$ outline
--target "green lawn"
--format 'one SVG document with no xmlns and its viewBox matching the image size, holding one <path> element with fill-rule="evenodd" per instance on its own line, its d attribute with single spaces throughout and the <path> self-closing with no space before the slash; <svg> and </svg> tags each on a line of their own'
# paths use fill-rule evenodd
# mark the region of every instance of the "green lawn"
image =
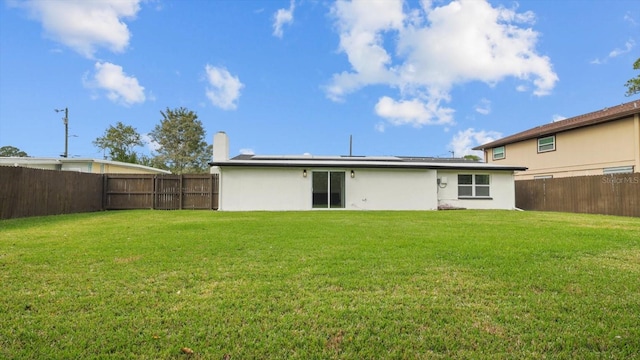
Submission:
<svg viewBox="0 0 640 360">
<path fill-rule="evenodd" d="M 351 212 L 347 211 L 226 213 L 203 211 L 117 211 L 0 221 L 0 358 L 41 359 L 119 358 L 158 359 L 283 359 L 389 359 L 492 358 L 637 359 L 640 353 L 640 218 L 631 218 L 555 213 L 471 210 L 428 212 Z"/>
</svg>

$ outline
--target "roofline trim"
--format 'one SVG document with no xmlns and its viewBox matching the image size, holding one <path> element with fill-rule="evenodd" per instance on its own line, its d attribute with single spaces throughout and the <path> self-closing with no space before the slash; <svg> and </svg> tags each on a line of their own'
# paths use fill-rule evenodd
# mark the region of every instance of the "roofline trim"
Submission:
<svg viewBox="0 0 640 360">
<path fill-rule="evenodd" d="M 491 165 L 487 163 L 457 164 L 446 164 L 426 163 L 412 162 L 414 163 L 400 162 L 388 162 L 386 163 L 382 162 L 376 163 L 371 161 L 365 162 L 334 162 L 318 161 L 314 162 L 308 161 L 304 162 L 300 161 L 293 162 L 271 161 L 267 162 L 263 160 L 259 161 L 235 161 L 209 162 L 209 166 L 228 167 L 268 167 L 272 168 L 277 167 L 294 168 L 356 168 L 363 169 L 367 168 L 372 169 L 438 169 L 461 170 L 483 170 L 506 171 L 523 171 L 528 169 L 527 167 Z"/>
<path fill-rule="evenodd" d="M 491 142 L 471 148 L 474 150 L 484 151 L 484 150 L 538 138 L 542 136 L 547 136 L 572 130 L 587 127 L 631 117 L 636 114 L 640 113 L 640 107 L 635 107 L 630 109 L 587 120 L 581 123 L 575 123 L 579 118 L 594 114 L 601 110 L 577 116 L 563 120 L 568 123 L 555 127 L 550 126 L 560 122 L 547 124 L 525 130 Z M 519 135 L 530 131 L 532 134 L 520 137 Z M 638 101 L 636 100 L 619 106 L 627 105 Z M 540 132 L 532 132 L 537 129 L 540 128 Z"/>
</svg>

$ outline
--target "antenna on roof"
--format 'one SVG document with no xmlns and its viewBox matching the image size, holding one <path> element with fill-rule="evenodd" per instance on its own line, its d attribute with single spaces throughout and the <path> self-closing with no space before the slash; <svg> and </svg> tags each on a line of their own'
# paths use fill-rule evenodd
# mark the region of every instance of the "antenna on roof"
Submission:
<svg viewBox="0 0 640 360">
<path fill-rule="evenodd" d="M 352 157 L 352 135 L 350 135 L 349 153 L 349 156 Z"/>
</svg>

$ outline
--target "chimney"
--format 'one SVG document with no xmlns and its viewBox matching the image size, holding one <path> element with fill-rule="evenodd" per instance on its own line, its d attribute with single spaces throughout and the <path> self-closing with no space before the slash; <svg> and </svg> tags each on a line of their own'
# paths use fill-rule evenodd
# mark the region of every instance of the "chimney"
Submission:
<svg viewBox="0 0 640 360">
<path fill-rule="evenodd" d="M 213 162 L 221 162 L 229 160 L 229 141 L 228 137 L 226 133 L 221 131 L 214 135 L 213 140 Z M 209 169 L 211 174 L 220 174 L 220 167 L 216 166 L 213 166 Z"/>
<path fill-rule="evenodd" d="M 221 131 L 214 135 L 213 140 L 213 161 L 216 162 L 226 161 L 229 160 L 229 141 L 228 137 L 226 133 Z"/>
</svg>

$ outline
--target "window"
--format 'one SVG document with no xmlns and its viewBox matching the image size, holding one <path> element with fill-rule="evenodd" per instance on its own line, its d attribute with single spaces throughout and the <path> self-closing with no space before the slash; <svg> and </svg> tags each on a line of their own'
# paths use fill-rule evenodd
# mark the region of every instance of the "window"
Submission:
<svg viewBox="0 0 640 360">
<path fill-rule="evenodd" d="M 607 175 L 612 174 L 616 174 L 633 173 L 633 166 L 626 166 L 622 167 L 616 167 L 604 168 L 603 170 L 603 174 Z"/>
<path fill-rule="evenodd" d="M 500 147 L 493 148 L 493 160 L 498 160 L 503 159 L 506 157 L 505 148 L 504 146 L 500 146 Z"/>
<path fill-rule="evenodd" d="M 312 174 L 312 208 L 345 208 L 345 172 L 321 171 L 314 171 Z"/>
<path fill-rule="evenodd" d="M 458 198 L 486 198 L 490 197 L 490 176 L 486 174 L 458 174 Z"/>
<path fill-rule="evenodd" d="M 543 152 L 554 151 L 555 149 L 555 135 L 551 136 L 545 137 L 538 139 L 538 151 L 539 153 Z"/>
</svg>

